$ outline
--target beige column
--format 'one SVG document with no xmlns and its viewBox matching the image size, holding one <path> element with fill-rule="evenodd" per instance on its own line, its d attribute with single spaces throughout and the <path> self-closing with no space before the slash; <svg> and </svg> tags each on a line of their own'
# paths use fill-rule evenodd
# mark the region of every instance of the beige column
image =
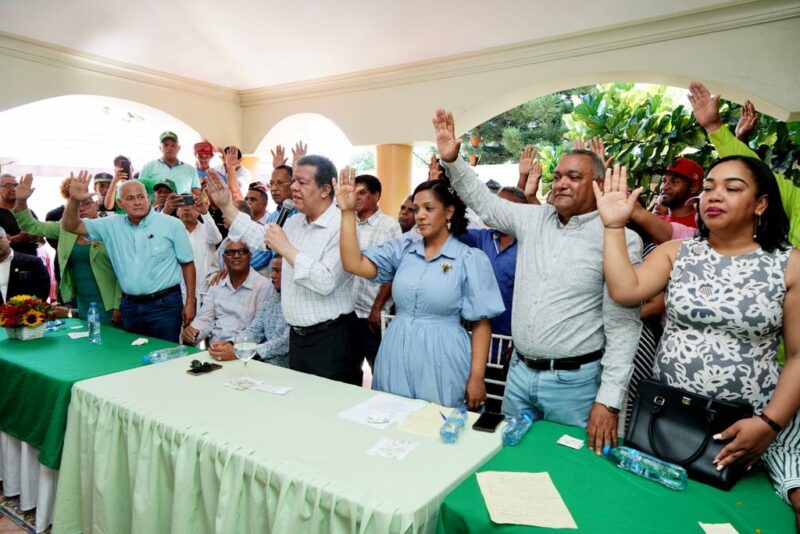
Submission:
<svg viewBox="0 0 800 534">
<path fill-rule="evenodd" d="M 252 176 L 253 181 L 265 181 L 269 182 L 269 176 L 264 180 L 264 177 L 259 176 L 259 167 L 260 157 L 256 155 L 248 154 L 243 154 L 241 164 L 242 167 L 247 168 L 250 172 Z M 245 188 L 250 184 L 242 184 Z M 245 191 L 243 194 L 247 192 Z"/>
<path fill-rule="evenodd" d="M 404 144 L 381 144 L 376 146 L 376 159 L 377 175 L 382 185 L 382 194 L 380 202 L 381 211 L 395 218 L 401 205 L 410 192 L 412 172 L 412 146 Z"/>
</svg>

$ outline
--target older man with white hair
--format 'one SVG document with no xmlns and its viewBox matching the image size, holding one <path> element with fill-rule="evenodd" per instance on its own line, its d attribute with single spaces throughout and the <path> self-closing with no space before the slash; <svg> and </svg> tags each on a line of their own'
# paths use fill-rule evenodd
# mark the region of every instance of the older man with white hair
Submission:
<svg viewBox="0 0 800 534">
<path fill-rule="evenodd" d="M 119 188 L 118 201 L 126 213 L 93 220 L 79 218 L 79 203 L 92 196 L 88 189 L 90 176 L 83 170 L 70 184 L 69 199 L 61 222 L 65 230 L 87 237 L 91 240 L 102 241 L 106 247 L 123 293 L 120 308 L 124 330 L 170 341 L 179 342 L 181 325 L 188 326 L 195 316 L 196 306 L 195 292 L 196 276 L 192 246 L 181 222 L 176 218 L 158 213 L 151 209 L 149 197 L 142 183 L 135 181 L 124 182 Z M 186 304 L 182 302 L 180 284 L 182 277 L 187 289 Z"/>
</svg>

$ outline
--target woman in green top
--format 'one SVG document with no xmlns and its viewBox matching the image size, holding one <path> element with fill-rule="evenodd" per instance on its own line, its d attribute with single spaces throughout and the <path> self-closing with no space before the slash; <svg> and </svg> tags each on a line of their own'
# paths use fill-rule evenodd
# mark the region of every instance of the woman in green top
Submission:
<svg viewBox="0 0 800 534">
<path fill-rule="evenodd" d="M 14 215 L 21 229 L 32 235 L 58 239 L 57 251 L 61 273 L 60 292 L 64 301 L 70 301 L 74 296 L 77 300 L 80 317 L 85 318 L 90 302 L 96 302 L 103 324 L 120 323 L 119 310 L 121 291 L 106 249 L 102 243 L 89 241 L 78 235 L 62 230 L 60 222 L 42 222 L 34 219 L 27 207 L 27 200 L 34 191 L 32 174 L 28 174 L 22 178 L 16 189 L 16 199 L 14 207 Z M 88 199 L 80 204 L 80 217 L 92 219 L 97 218 L 98 204 L 92 199 Z"/>
</svg>

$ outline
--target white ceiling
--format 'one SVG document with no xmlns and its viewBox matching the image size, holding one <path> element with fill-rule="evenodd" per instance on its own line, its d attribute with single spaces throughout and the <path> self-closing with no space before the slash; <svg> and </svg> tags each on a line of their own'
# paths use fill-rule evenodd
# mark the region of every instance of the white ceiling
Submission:
<svg viewBox="0 0 800 534">
<path fill-rule="evenodd" d="M 239 90 L 259 88 L 326 77 L 461 54 L 489 48 L 595 30 L 744 2 L 725 0 L 602 0 L 590 1 L 506 0 L 502 1 L 454 0 L 405 0 L 388 2 L 383 0 L 229 0 L 217 3 L 206 0 L 58 0 L 0 0 L 0 31 L 126 63 Z"/>
</svg>

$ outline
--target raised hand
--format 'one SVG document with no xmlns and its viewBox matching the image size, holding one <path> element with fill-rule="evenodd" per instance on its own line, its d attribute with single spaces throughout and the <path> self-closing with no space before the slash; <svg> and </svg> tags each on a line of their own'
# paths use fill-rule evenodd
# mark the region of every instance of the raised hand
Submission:
<svg viewBox="0 0 800 534">
<path fill-rule="evenodd" d="M 211 200 L 221 209 L 231 203 L 231 193 L 229 187 L 217 172 L 213 169 L 209 169 L 206 179 L 207 187 L 207 193 Z"/>
<path fill-rule="evenodd" d="M 32 194 L 35 189 L 32 185 L 33 183 L 33 175 L 29 173 L 20 178 L 19 183 L 16 188 L 16 197 L 17 201 L 25 202 Z"/>
<path fill-rule="evenodd" d="M 273 168 L 276 168 L 287 163 L 287 159 L 285 156 L 285 151 L 283 145 L 277 145 L 275 149 L 271 151 L 271 153 L 273 160 Z"/>
<path fill-rule="evenodd" d="M 89 191 L 89 184 L 92 178 L 92 176 L 85 170 L 81 170 L 76 177 L 71 171 L 70 175 L 69 198 L 76 201 L 81 202 L 94 196 L 95 193 Z"/>
<path fill-rule="evenodd" d="M 430 162 L 428 168 L 428 180 L 431 181 L 441 180 L 443 177 L 443 173 L 437 157 L 435 154 L 432 154 Z"/>
<path fill-rule="evenodd" d="M 613 161 L 614 157 L 610 155 L 607 159 L 605 153 L 605 148 L 603 140 L 599 137 L 595 137 L 590 140 L 590 146 L 589 150 L 597 155 L 604 164 L 606 168 L 610 167 Z"/>
<path fill-rule="evenodd" d="M 751 101 L 747 100 L 741 109 L 741 115 L 735 129 L 735 136 L 742 142 L 747 143 L 756 126 L 758 118 L 753 104 Z"/>
<path fill-rule="evenodd" d="M 526 145 L 521 153 L 519 163 L 519 175 L 528 177 L 531 172 L 538 151 L 538 147 L 534 147 L 531 145 Z"/>
<path fill-rule="evenodd" d="M 223 164 L 226 169 L 231 168 L 235 169 L 238 164 L 239 159 L 238 156 L 238 150 L 234 147 L 230 147 L 223 152 Z"/>
<path fill-rule="evenodd" d="M 573 149 L 576 150 L 586 150 L 585 143 L 584 139 L 580 137 L 576 137 L 573 141 Z"/>
<path fill-rule="evenodd" d="M 720 95 L 712 95 L 702 83 L 692 81 L 689 86 L 689 91 L 688 98 L 692 106 L 693 112 L 699 124 L 709 133 L 715 131 L 723 125 L 719 113 L 719 103 Z"/>
<path fill-rule="evenodd" d="M 447 163 L 455 161 L 459 156 L 461 141 L 455 134 L 453 114 L 441 108 L 436 110 L 433 122 L 437 147 L 441 159 Z"/>
<path fill-rule="evenodd" d="M 540 160 L 534 160 L 531 164 L 530 169 L 526 178 L 526 184 L 525 182 L 524 192 L 529 201 L 536 204 L 539 204 L 537 194 L 542 174 L 542 166 Z"/>
<path fill-rule="evenodd" d="M 339 179 L 334 179 L 333 184 L 337 205 L 341 211 L 354 211 L 356 202 L 355 181 L 356 172 L 354 168 L 347 166 L 340 170 Z"/>
<path fill-rule="evenodd" d="M 292 160 L 294 165 L 301 158 L 307 154 L 307 144 L 305 144 L 301 141 L 298 141 L 295 146 L 292 150 Z"/>
<path fill-rule="evenodd" d="M 602 190 L 597 182 L 593 180 L 593 187 L 601 220 L 606 228 L 623 228 L 629 220 L 642 188 L 638 188 L 629 194 L 627 190 L 627 168 L 614 165 L 615 167 L 606 169 L 606 175 Z"/>
</svg>

